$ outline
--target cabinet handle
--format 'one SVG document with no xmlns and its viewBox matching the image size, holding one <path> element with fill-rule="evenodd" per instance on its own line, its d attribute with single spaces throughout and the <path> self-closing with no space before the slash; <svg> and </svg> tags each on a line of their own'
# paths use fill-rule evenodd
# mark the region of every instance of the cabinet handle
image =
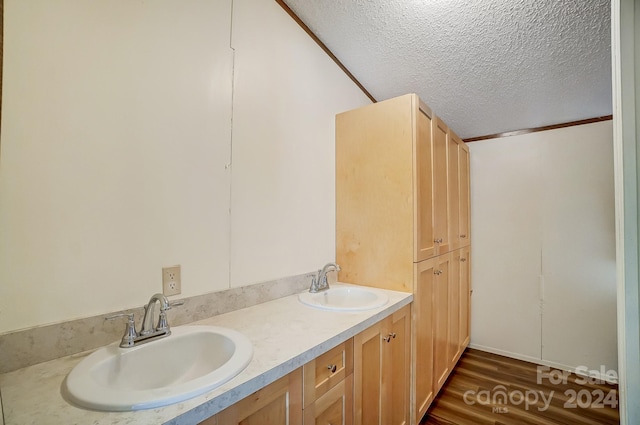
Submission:
<svg viewBox="0 0 640 425">
<path fill-rule="evenodd" d="M 434 243 L 439 244 L 443 242 L 443 239 L 441 238 L 437 239 L 436 240 L 435 238 Z"/>
<path fill-rule="evenodd" d="M 460 236 L 461 238 L 465 238 L 468 236 L 465 234 L 461 234 Z"/>
<path fill-rule="evenodd" d="M 337 365 L 331 365 L 331 364 L 327 366 L 327 369 L 331 371 L 331 373 L 335 373 L 337 369 Z"/>
<path fill-rule="evenodd" d="M 442 270 L 435 270 L 434 273 L 436 275 L 440 275 L 442 274 Z"/>
<path fill-rule="evenodd" d="M 391 338 L 395 339 L 396 337 L 396 333 L 391 333 L 389 334 Z"/>
<path fill-rule="evenodd" d="M 460 261 L 462 262 L 466 262 L 466 258 L 461 258 Z"/>
</svg>

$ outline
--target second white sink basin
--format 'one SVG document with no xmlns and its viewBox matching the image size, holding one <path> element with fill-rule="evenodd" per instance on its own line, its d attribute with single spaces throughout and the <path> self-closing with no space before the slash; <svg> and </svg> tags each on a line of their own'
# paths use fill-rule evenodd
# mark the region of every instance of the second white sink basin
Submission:
<svg viewBox="0 0 640 425">
<path fill-rule="evenodd" d="M 245 336 L 231 329 L 209 326 L 180 326 L 173 328 L 170 336 L 132 348 L 121 348 L 115 343 L 97 350 L 75 366 L 65 380 L 64 389 L 69 399 L 80 406 L 96 410 L 113 411 L 128 411 L 159 407 L 185 400 L 218 387 L 245 369 L 254 354 L 252 344 Z"/>
<path fill-rule="evenodd" d="M 331 285 L 330 289 L 315 293 L 306 292 L 299 294 L 299 300 L 304 304 L 321 309 L 337 311 L 362 311 L 377 308 L 385 305 L 388 301 L 387 295 L 380 291 L 374 288 L 340 284 Z"/>
</svg>

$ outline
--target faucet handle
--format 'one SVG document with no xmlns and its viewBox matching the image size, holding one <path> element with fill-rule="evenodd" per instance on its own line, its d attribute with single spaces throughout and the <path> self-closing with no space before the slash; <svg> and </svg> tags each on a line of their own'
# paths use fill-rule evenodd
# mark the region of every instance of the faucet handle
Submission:
<svg viewBox="0 0 640 425">
<path fill-rule="evenodd" d="M 184 305 L 185 301 L 183 300 L 175 300 L 177 301 L 173 301 L 169 302 L 167 308 L 164 310 L 168 310 L 172 308 L 173 307 L 177 306 Z"/>
<path fill-rule="evenodd" d="M 312 277 L 311 287 L 310 288 L 310 292 L 316 292 L 318 288 L 319 284 L 319 277 L 321 273 L 321 270 L 318 270 L 317 274 L 314 274 Z"/>
<path fill-rule="evenodd" d="M 108 316 L 105 317 L 105 320 L 113 320 L 117 318 L 124 317 L 128 317 L 129 320 L 134 320 L 134 313 L 118 313 L 120 314 L 116 314 Z"/>
<path fill-rule="evenodd" d="M 138 336 L 135 328 L 134 313 L 121 313 L 112 315 L 105 317 L 105 320 L 113 320 L 122 317 L 128 317 L 127 323 L 123 337 L 119 346 L 123 348 L 133 347 L 135 339 Z"/>
<path fill-rule="evenodd" d="M 166 308 L 161 308 L 160 312 L 157 326 L 155 331 L 167 332 L 167 334 L 170 334 L 170 328 L 166 316 L 166 311 L 171 309 L 173 307 L 182 305 L 186 302 L 183 300 L 176 300 L 168 303 Z"/>
<path fill-rule="evenodd" d="M 167 302 L 167 304 L 163 306 L 161 304 L 160 310 L 161 312 L 169 310 L 173 307 L 182 305 L 186 302 L 183 300 L 175 300 L 177 301 Z"/>
</svg>

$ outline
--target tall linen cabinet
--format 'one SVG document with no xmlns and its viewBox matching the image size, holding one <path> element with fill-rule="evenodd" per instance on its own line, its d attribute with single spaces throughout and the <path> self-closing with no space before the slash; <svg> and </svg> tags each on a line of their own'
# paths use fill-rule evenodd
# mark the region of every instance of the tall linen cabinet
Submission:
<svg viewBox="0 0 640 425">
<path fill-rule="evenodd" d="M 469 150 L 459 137 L 414 94 L 408 94 L 336 115 L 336 260 L 341 267 L 340 281 L 362 285 L 414 293 L 411 322 L 411 370 L 410 423 L 418 423 L 469 342 L 470 280 Z"/>
</svg>

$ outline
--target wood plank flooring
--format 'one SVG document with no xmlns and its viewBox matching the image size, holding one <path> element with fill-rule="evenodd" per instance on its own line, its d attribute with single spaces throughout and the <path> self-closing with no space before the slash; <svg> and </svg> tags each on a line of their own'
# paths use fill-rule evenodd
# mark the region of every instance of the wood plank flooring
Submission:
<svg viewBox="0 0 640 425">
<path fill-rule="evenodd" d="M 585 379 L 577 375 L 552 369 L 538 373 L 538 365 L 472 349 L 467 349 L 423 419 L 420 425 L 528 425 L 619 424 L 619 419 L 617 386 L 598 382 L 594 378 L 584 384 Z"/>
</svg>

